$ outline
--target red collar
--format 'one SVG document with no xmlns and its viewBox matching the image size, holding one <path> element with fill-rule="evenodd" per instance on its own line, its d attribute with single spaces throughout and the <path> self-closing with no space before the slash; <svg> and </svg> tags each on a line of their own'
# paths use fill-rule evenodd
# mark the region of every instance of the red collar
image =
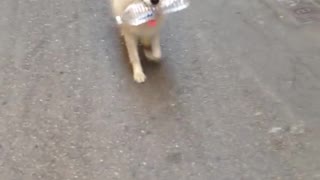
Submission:
<svg viewBox="0 0 320 180">
<path fill-rule="evenodd" d="M 151 20 L 147 22 L 147 24 L 149 27 L 153 27 L 157 26 L 157 21 L 155 20 Z"/>
</svg>

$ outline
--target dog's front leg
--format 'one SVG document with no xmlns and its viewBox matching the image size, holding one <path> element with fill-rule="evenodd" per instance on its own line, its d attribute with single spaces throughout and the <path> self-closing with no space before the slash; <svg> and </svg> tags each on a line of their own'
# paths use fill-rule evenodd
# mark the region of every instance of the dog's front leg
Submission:
<svg viewBox="0 0 320 180">
<path fill-rule="evenodd" d="M 136 38 L 129 34 L 124 34 L 124 37 L 126 45 L 128 52 L 129 58 L 132 66 L 133 72 L 133 77 L 136 82 L 141 83 L 145 82 L 146 78 L 145 73 L 144 75 L 143 69 L 141 65 L 140 59 L 139 57 L 137 44 L 137 40 Z"/>
<path fill-rule="evenodd" d="M 154 37 L 152 40 L 151 44 L 152 48 L 152 52 L 154 59 L 155 60 L 159 61 L 162 55 L 161 50 L 160 40 L 160 36 L 159 34 L 155 36 Z"/>
<path fill-rule="evenodd" d="M 157 62 L 160 61 L 161 56 L 161 52 L 160 39 L 159 35 L 155 35 L 154 37 L 150 38 L 148 42 L 149 42 L 148 46 L 150 46 L 150 49 L 145 48 L 144 51 L 144 52 L 146 56 L 149 60 Z"/>
</svg>

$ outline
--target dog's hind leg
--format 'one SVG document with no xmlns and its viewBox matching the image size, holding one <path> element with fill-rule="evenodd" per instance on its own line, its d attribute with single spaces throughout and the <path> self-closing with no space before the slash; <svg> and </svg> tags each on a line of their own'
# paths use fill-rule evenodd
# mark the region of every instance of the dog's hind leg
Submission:
<svg viewBox="0 0 320 180">
<path fill-rule="evenodd" d="M 132 66 L 133 72 L 133 76 L 134 80 L 138 83 L 142 83 L 145 82 L 146 78 L 146 77 L 143 71 L 140 60 L 138 52 L 138 46 L 137 48 L 138 43 L 137 39 L 131 35 L 126 33 L 125 32 L 124 37 L 125 41 L 128 52 L 129 58 Z"/>
</svg>

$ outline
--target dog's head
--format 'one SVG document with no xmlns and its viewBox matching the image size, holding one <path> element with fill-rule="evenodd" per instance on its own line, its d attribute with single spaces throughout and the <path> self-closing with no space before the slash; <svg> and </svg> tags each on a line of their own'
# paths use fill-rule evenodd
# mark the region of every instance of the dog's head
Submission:
<svg viewBox="0 0 320 180">
<path fill-rule="evenodd" d="M 143 0 L 146 4 L 151 5 L 158 5 L 161 0 Z"/>
</svg>

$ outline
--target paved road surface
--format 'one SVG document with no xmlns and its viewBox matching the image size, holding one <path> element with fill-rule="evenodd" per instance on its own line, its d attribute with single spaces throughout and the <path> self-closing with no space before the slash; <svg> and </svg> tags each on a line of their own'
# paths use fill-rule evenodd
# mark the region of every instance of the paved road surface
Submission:
<svg viewBox="0 0 320 180">
<path fill-rule="evenodd" d="M 159 65 L 145 63 L 148 80 L 146 84 L 138 85 L 133 82 L 124 49 L 115 27 L 108 4 L 103 0 L 0 0 L 0 179 L 7 180 L 193 180 L 320 180 L 320 44 L 319 27 L 315 21 L 305 25 L 293 21 L 293 15 L 268 0 L 244 0 L 240 1 L 210 0 L 194 1 L 191 8 L 178 14 L 171 15 L 163 32 L 163 63 Z"/>
</svg>

